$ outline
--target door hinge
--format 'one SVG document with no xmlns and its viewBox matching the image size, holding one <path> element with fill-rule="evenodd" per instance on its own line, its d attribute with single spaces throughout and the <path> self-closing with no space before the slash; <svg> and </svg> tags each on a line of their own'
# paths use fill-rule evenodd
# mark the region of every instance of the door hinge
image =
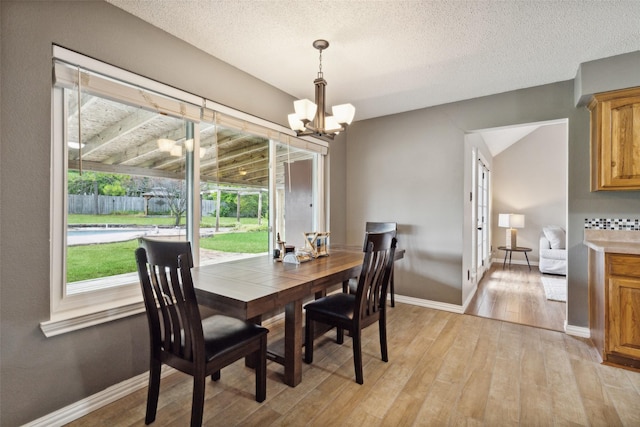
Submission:
<svg viewBox="0 0 640 427">
<path fill-rule="evenodd" d="M 473 200 L 473 194 L 474 193 L 470 192 L 470 202 L 474 201 Z"/>
<path fill-rule="evenodd" d="M 468 275 L 467 280 L 470 280 L 470 270 L 467 270 L 467 274 L 468 272 L 467 277 Z"/>
</svg>

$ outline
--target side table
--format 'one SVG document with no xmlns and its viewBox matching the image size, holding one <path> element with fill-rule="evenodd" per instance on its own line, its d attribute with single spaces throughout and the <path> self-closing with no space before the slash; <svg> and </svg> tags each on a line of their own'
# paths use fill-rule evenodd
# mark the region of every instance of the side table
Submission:
<svg viewBox="0 0 640 427">
<path fill-rule="evenodd" d="M 527 263 L 530 271 L 532 269 L 531 268 L 527 254 L 527 252 L 529 252 L 533 249 L 526 247 L 521 247 L 509 248 L 505 246 L 499 246 L 498 249 L 501 250 L 505 251 L 505 257 L 503 263 L 503 268 L 504 270 L 506 264 L 507 254 L 509 257 L 509 267 L 511 267 L 511 263 L 512 253 L 515 252 L 520 252 L 524 253 Z"/>
</svg>

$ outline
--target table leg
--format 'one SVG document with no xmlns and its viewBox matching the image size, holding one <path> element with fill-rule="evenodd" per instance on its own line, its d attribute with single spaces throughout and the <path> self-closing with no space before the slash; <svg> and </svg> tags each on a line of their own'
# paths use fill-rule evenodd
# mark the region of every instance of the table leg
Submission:
<svg viewBox="0 0 640 427">
<path fill-rule="evenodd" d="M 245 357 L 245 366 L 250 368 L 255 369 L 256 363 L 256 359 L 255 361 L 253 357 L 250 356 L 246 356 L 248 357 Z M 248 321 L 255 324 L 260 325 L 262 324 L 262 316 L 260 315 L 250 319 L 247 319 Z"/>
<path fill-rule="evenodd" d="M 507 255 L 509 252 L 510 251 L 505 250 L 505 255 L 503 263 L 503 270 L 505 267 L 506 263 Z"/>
<path fill-rule="evenodd" d="M 531 267 L 528 259 L 527 252 L 524 252 L 525 258 L 526 258 L 529 269 L 531 272 Z"/>
<path fill-rule="evenodd" d="M 349 280 L 344 280 L 342 284 L 343 293 L 349 293 Z"/>
<path fill-rule="evenodd" d="M 294 387 L 300 383 L 302 378 L 302 308 L 302 300 L 297 300 L 287 304 L 285 308 L 285 329 L 284 382 L 289 386 Z"/>
</svg>

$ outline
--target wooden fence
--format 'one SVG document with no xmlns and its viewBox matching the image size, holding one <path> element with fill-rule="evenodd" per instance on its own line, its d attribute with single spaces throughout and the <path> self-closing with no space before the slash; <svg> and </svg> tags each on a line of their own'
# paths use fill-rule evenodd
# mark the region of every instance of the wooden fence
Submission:
<svg viewBox="0 0 640 427">
<path fill-rule="evenodd" d="M 105 215 L 116 213 L 141 212 L 145 212 L 145 197 L 89 195 L 68 195 L 68 214 L 86 214 L 90 215 L 101 214 Z M 170 215 L 168 204 L 162 198 L 151 198 L 148 202 L 148 210 L 149 214 L 155 214 Z M 201 216 L 215 215 L 216 205 L 216 201 L 208 200 L 201 200 Z"/>
</svg>

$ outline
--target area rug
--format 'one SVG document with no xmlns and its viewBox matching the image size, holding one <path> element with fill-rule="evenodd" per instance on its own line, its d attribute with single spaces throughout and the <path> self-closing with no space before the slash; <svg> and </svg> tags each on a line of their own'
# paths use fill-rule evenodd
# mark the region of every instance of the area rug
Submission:
<svg viewBox="0 0 640 427">
<path fill-rule="evenodd" d="M 544 274 L 541 278 L 544 287 L 545 293 L 547 299 L 557 301 L 566 302 L 567 296 L 567 292 L 566 277 L 562 276 L 544 276 Z"/>
</svg>

